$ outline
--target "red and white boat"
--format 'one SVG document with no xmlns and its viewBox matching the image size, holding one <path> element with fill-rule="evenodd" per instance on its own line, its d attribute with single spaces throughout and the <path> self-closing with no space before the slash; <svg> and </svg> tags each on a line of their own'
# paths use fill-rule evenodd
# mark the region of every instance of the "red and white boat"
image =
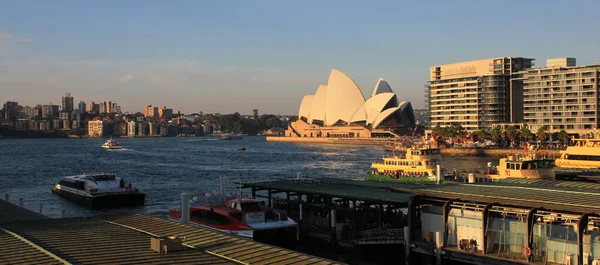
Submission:
<svg viewBox="0 0 600 265">
<path fill-rule="evenodd" d="M 270 239 L 286 240 L 291 237 L 295 239 L 297 231 L 297 223 L 286 215 L 261 204 L 258 200 L 252 199 L 233 199 L 225 202 L 220 205 L 212 206 L 199 205 L 190 207 L 190 224 L 209 229 L 232 234 L 259 241 L 271 241 Z M 181 221 L 181 214 L 179 210 L 171 210 L 168 218 Z"/>
</svg>

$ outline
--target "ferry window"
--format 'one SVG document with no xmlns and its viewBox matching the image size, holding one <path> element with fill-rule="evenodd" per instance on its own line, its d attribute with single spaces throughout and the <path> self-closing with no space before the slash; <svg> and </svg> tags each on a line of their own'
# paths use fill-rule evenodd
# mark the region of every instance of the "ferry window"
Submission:
<svg viewBox="0 0 600 265">
<path fill-rule="evenodd" d="M 242 211 L 260 211 L 260 205 L 257 203 L 242 203 L 241 205 Z"/>
<path fill-rule="evenodd" d="M 225 216 L 220 215 L 214 212 L 205 210 L 199 210 L 195 211 L 190 214 L 190 218 L 193 220 L 197 220 L 197 221 L 209 224 L 219 225 L 223 225 L 233 223 L 230 219 Z"/>
<path fill-rule="evenodd" d="M 242 221 L 242 214 L 239 212 L 232 212 L 228 214 L 230 215 L 230 216 L 239 221 Z"/>
<path fill-rule="evenodd" d="M 515 167 L 516 170 L 520 170 L 521 168 L 521 164 L 516 164 Z"/>
</svg>

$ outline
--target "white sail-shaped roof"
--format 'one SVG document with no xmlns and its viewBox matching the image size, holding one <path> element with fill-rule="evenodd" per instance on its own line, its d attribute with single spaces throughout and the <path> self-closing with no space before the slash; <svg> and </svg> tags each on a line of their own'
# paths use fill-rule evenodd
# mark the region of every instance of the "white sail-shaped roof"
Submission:
<svg viewBox="0 0 600 265">
<path fill-rule="evenodd" d="M 374 129 L 378 127 L 382 121 L 383 122 L 388 116 L 393 115 L 395 112 L 400 110 L 401 106 L 399 106 L 397 107 L 388 109 L 380 113 L 372 124 L 372 128 Z"/>
<path fill-rule="evenodd" d="M 387 82 L 383 78 L 379 78 L 378 82 L 377 82 L 373 91 L 371 97 L 372 98 L 379 94 L 384 93 L 393 93 L 392 89 L 391 88 Z"/>
<path fill-rule="evenodd" d="M 363 105 L 357 110 L 356 110 L 349 121 L 351 123 L 355 122 L 366 121 L 367 119 L 366 113 L 365 110 L 365 105 Z"/>
<path fill-rule="evenodd" d="M 395 115 L 398 111 L 401 118 L 401 122 L 414 123 L 414 113 L 410 102 L 406 101 L 402 101 L 397 107 L 387 109 L 379 114 L 374 122 L 373 121 L 372 128 L 374 129 L 378 127 L 385 119 L 392 115 Z"/>
<path fill-rule="evenodd" d="M 312 104 L 312 108 L 310 113 L 310 117 L 308 119 L 308 123 L 311 124 L 315 120 L 325 121 L 326 111 L 326 106 L 327 86 L 325 85 L 320 85 L 317 90 L 314 96 Z"/>
<path fill-rule="evenodd" d="M 347 122 L 349 122 L 355 110 L 365 103 L 365 101 L 361 91 L 354 81 L 348 76 L 342 72 L 335 69 L 333 69 L 330 74 L 327 86 L 326 101 L 326 114 L 325 125 L 329 126 L 333 125 L 340 120 Z"/>
<path fill-rule="evenodd" d="M 305 95 L 301 103 L 299 111 L 299 117 L 304 117 L 308 119 L 309 116 L 312 108 L 314 95 L 307 95 L 306 97 Z"/>
<path fill-rule="evenodd" d="M 365 107 L 367 124 L 372 124 L 380 113 L 384 110 L 384 108 L 390 101 L 394 99 L 395 93 L 385 92 L 387 93 L 381 93 L 376 95 L 371 98 L 365 103 Z"/>
</svg>

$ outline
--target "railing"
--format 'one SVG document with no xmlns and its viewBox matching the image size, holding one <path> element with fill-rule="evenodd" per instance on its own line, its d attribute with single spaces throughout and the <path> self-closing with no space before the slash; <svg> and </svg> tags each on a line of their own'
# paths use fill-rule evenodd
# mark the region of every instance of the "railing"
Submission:
<svg viewBox="0 0 600 265">
<path fill-rule="evenodd" d="M 339 238 L 341 242 L 345 242 L 355 244 L 398 244 L 403 242 L 404 238 L 404 233 L 403 229 L 377 229 L 365 230 L 352 233 L 349 229 L 346 233 L 343 228 L 338 234 L 338 238 Z"/>
</svg>

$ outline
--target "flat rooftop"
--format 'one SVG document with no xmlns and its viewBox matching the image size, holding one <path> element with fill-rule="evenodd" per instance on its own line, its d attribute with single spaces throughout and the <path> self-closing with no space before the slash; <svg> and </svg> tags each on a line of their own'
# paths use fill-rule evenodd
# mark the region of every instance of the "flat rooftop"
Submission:
<svg viewBox="0 0 600 265">
<path fill-rule="evenodd" d="M 0 222 L 0 264 L 173 264 L 342 264 L 333 261 L 241 238 L 234 236 L 147 215 L 118 214 L 84 218 L 38 219 L 19 221 L 8 221 Z M 183 237 L 184 250 L 165 253 L 158 253 L 150 249 L 150 238 L 163 236 L 176 236 Z"/>
</svg>

